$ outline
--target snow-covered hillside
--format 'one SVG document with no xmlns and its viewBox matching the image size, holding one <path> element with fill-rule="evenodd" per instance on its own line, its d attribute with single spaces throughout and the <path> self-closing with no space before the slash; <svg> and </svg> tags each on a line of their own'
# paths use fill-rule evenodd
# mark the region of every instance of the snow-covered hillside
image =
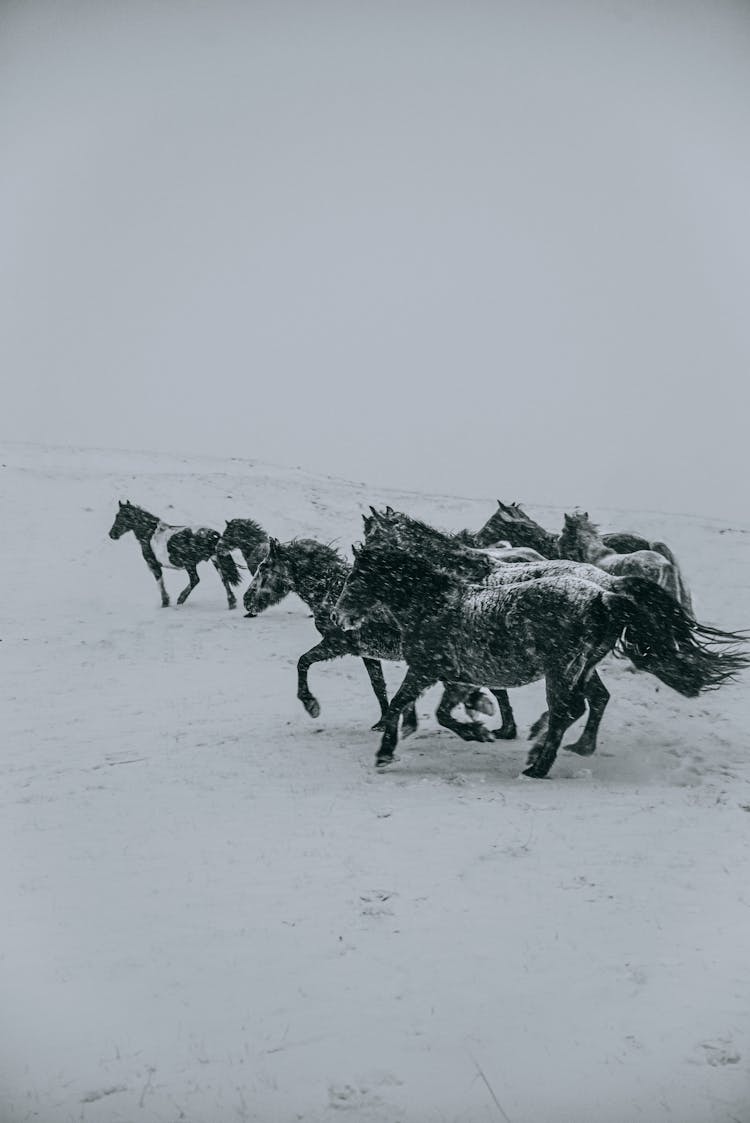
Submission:
<svg viewBox="0 0 750 1123">
<path fill-rule="evenodd" d="M 750 986 L 748 982 L 750 778 L 747 680 L 691 702 L 613 660 L 602 667 L 613 696 L 602 727 L 599 753 L 588 761 L 561 753 L 547 781 L 519 781 L 526 742 L 467 745 L 434 725 L 435 690 L 419 702 L 420 732 L 401 746 L 399 765 L 382 775 L 373 769 L 377 707 L 361 662 L 349 659 L 312 668 L 310 680 L 323 712 L 312 722 L 295 698 L 295 661 L 318 638 L 306 609 L 293 597 L 253 621 L 230 611 L 210 565 L 186 606 L 165 610 L 134 540 L 107 538 L 119 498 L 129 498 L 176 524 L 252 516 L 282 540 L 298 534 L 348 544 L 361 536 L 360 512 L 382 501 L 448 528 L 481 526 L 499 498 L 521 500 L 550 529 L 560 526 L 563 513 L 505 493 L 499 479 L 481 501 L 400 493 L 245 461 L 10 445 L 1 448 L 3 766 L 0 1108 L 1 1123 L 89 1123 L 367 1120 L 388 1123 L 631 1123 L 750 1121 Z M 671 544 L 692 586 L 700 619 L 733 629 L 750 625 L 750 526 L 687 516 L 591 510 L 604 529 L 637 529 Z M 544 704 L 539 684 L 510 695 L 524 733 Z M 183 587 L 184 574 L 167 574 L 170 592 Z M 385 669 L 392 688 L 403 668 Z"/>
</svg>

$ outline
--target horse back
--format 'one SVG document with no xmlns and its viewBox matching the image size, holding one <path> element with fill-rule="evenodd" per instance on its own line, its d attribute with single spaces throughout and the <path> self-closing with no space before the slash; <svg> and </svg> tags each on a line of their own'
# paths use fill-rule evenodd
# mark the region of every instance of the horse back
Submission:
<svg viewBox="0 0 750 1123">
<path fill-rule="evenodd" d="M 192 567 L 203 561 L 208 560 L 214 556 L 221 537 L 219 531 L 206 527 L 165 527 L 157 529 L 152 539 L 152 549 L 161 562 L 160 554 L 166 555 L 168 565 L 174 568 L 183 568 Z"/>
<path fill-rule="evenodd" d="M 644 550 L 649 550 L 652 544 L 644 537 L 635 533 L 627 532 L 614 532 L 602 535 L 602 540 L 608 548 L 620 554 L 626 554 Z"/>
<path fill-rule="evenodd" d="M 635 577 L 644 577 L 664 586 L 668 584 L 673 567 L 663 555 L 651 550 L 639 550 L 626 554 L 611 553 L 597 560 L 597 564 L 604 570 L 615 576 Z"/>
<path fill-rule="evenodd" d="M 404 653 L 411 667 L 423 667 L 444 680 L 478 682 L 495 687 L 511 688 L 538 680 L 562 660 L 567 664 L 573 652 L 597 650 L 606 636 L 613 646 L 617 636 L 607 606 L 608 590 L 569 573 L 559 571 L 552 575 L 517 583 L 464 587 L 442 613 L 425 619 L 404 635 Z"/>
</svg>

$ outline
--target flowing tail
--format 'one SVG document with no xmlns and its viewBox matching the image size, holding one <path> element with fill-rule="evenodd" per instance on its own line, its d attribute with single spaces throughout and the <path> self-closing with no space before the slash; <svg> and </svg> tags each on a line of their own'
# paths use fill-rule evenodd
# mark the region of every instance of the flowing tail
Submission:
<svg viewBox="0 0 750 1123">
<path fill-rule="evenodd" d="M 217 544 L 215 556 L 220 573 L 223 579 L 231 586 L 236 586 L 242 583 L 242 579 L 235 561 L 232 555 L 220 540 Z"/>
<path fill-rule="evenodd" d="M 664 542 L 656 541 L 651 544 L 651 549 L 665 557 L 672 564 L 679 591 L 679 601 L 684 610 L 694 619 L 694 611 L 691 594 L 685 581 L 678 563 L 670 548 Z"/>
<path fill-rule="evenodd" d="M 687 697 L 694 697 L 708 690 L 715 689 L 732 680 L 744 669 L 750 666 L 750 653 L 742 645 L 746 637 L 740 632 L 728 632 L 695 622 L 669 593 L 652 581 L 638 577 L 623 577 L 616 597 L 622 616 L 624 627 L 615 650 L 618 655 L 628 657 L 638 669 L 651 673 L 673 689 Z"/>
</svg>

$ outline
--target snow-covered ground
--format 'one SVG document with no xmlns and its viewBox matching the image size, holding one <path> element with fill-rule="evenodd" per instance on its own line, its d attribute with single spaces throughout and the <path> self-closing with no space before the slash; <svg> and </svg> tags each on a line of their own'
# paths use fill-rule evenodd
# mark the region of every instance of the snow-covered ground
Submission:
<svg viewBox="0 0 750 1123">
<path fill-rule="evenodd" d="M 547 781 L 519 781 L 526 742 L 467 745 L 434 725 L 435 690 L 421 699 L 419 733 L 401 746 L 399 765 L 382 775 L 373 769 L 377 707 L 361 662 L 350 659 L 314 667 L 309 678 L 323 710 L 313 722 L 295 699 L 295 659 L 318 637 L 302 604 L 292 597 L 254 621 L 230 611 L 211 566 L 185 607 L 165 610 L 132 535 L 114 543 L 107 536 L 118 498 L 129 498 L 176 524 L 254 516 L 273 534 L 356 541 L 367 504 L 386 502 L 446 527 L 479 526 L 493 510 L 494 496 L 474 501 L 400 493 L 245 461 L 10 445 L 0 448 L 3 732 L 0 1116 L 1 1122 L 83 1123 L 374 1120 L 390 1123 L 626 1123 L 750 1121 L 748 679 L 697 701 L 687 701 L 614 660 L 602 667 L 613 696 L 602 727 L 599 753 L 587 762 L 562 752 Z M 594 510 L 604 529 L 637 529 L 670 542 L 688 575 L 701 619 L 731 628 L 750 626 L 750 525 L 686 516 Z M 539 684 L 510 695 L 524 733 L 543 705 Z M 528 503 L 533 514 L 553 529 L 563 512 Z M 182 588 L 184 574 L 167 574 L 170 592 Z M 403 668 L 385 669 L 393 687 Z"/>
</svg>

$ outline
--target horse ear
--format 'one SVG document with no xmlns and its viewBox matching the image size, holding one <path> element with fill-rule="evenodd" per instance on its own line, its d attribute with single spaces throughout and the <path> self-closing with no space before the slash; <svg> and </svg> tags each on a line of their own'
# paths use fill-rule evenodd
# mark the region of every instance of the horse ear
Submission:
<svg viewBox="0 0 750 1123">
<path fill-rule="evenodd" d="M 351 548 L 352 554 L 355 559 L 359 556 L 360 548 L 356 545 L 352 543 Z"/>
<path fill-rule="evenodd" d="M 587 519 L 588 521 L 589 517 L 588 511 L 583 512 L 583 517 Z"/>
<path fill-rule="evenodd" d="M 395 516 L 395 511 L 391 506 L 387 505 L 385 512 L 386 516 L 390 519 Z"/>
<path fill-rule="evenodd" d="M 268 544 L 268 551 L 269 555 L 275 554 L 278 549 L 280 544 L 278 539 L 271 537 Z"/>
<path fill-rule="evenodd" d="M 118 502 L 120 510 L 121 509 L 124 507 L 124 503 L 120 500 Z"/>
</svg>

